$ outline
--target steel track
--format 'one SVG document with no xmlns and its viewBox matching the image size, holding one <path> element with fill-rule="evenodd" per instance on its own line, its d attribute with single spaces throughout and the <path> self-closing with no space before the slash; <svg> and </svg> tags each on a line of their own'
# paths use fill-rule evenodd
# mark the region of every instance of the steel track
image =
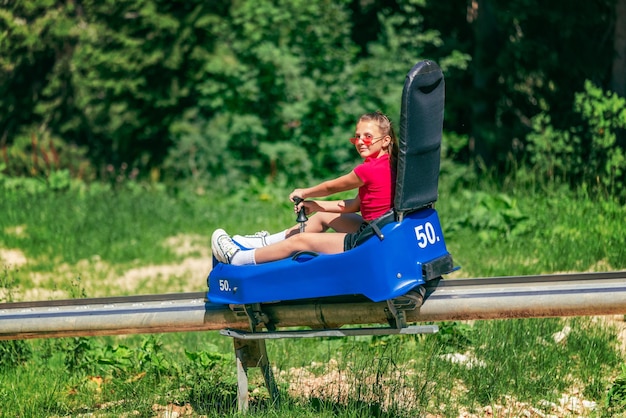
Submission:
<svg viewBox="0 0 626 418">
<path fill-rule="evenodd" d="M 220 330 L 227 328 L 247 329 L 249 325 L 247 316 L 227 306 L 210 303 L 206 298 L 206 292 L 146 295 L 8 303 L 0 304 L 0 340 L 38 338 Z M 489 319 L 626 314 L 626 271 L 602 273 L 585 273 L 462 279 L 436 280 L 428 283 L 427 299 L 421 308 L 407 313 L 407 319 L 412 322 L 439 321 L 466 319 Z M 262 309 L 278 327 L 294 327 L 333 328 L 344 325 L 371 324 L 387 324 L 386 302 L 374 303 L 360 296 L 349 296 L 262 304 Z"/>
</svg>

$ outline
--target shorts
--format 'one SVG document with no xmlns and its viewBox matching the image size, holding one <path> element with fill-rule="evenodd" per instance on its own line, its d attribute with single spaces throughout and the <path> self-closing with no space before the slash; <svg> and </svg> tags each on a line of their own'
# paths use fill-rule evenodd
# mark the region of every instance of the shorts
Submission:
<svg viewBox="0 0 626 418">
<path fill-rule="evenodd" d="M 383 235 L 381 232 L 382 227 L 390 223 L 395 221 L 395 211 L 392 209 L 378 218 L 371 221 L 364 221 L 356 232 L 352 233 L 347 233 L 344 239 L 344 251 L 347 251 L 356 247 L 375 235 L 381 240 L 383 239 Z"/>
</svg>

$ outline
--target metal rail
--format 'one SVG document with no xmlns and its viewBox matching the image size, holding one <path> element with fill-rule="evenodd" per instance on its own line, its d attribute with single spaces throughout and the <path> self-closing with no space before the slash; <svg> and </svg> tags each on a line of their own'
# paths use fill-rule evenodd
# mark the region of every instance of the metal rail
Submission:
<svg viewBox="0 0 626 418">
<path fill-rule="evenodd" d="M 249 317 L 226 305 L 213 304 L 206 300 L 206 292 L 188 293 L 10 303 L 0 304 L 0 340 L 64 337 L 221 330 L 226 328 L 237 329 L 249 329 Z M 414 322 L 459 320 L 626 314 L 626 271 L 617 272 L 443 280 L 429 282 L 426 300 L 421 308 L 407 312 L 407 321 Z M 362 297 L 354 296 L 261 304 L 263 311 L 278 328 L 292 327 L 335 328 L 345 325 L 376 324 L 388 324 L 385 302 L 374 303 Z"/>
</svg>

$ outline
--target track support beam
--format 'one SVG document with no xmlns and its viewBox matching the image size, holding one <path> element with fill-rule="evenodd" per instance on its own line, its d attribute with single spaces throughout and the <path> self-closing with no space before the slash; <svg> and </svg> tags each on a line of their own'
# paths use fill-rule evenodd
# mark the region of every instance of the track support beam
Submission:
<svg viewBox="0 0 626 418">
<path fill-rule="evenodd" d="M 206 292 L 193 293 L 9 303 L 0 304 L 0 340 L 177 332 L 205 331 L 227 329 L 249 329 L 251 324 L 248 315 L 233 311 L 229 306 L 213 304 L 206 300 Z M 594 273 L 428 281 L 424 304 L 418 309 L 406 311 L 406 323 L 459 320 L 608 315 L 626 314 L 626 272 Z M 248 311 L 260 313 L 258 325 L 278 328 L 297 327 L 309 327 L 313 329 L 336 329 L 346 325 L 375 324 L 388 324 L 387 302 L 372 302 L 363 297 L 351 296 L 338 298 L 315 299 L 263 304 Z"/>
</svg>

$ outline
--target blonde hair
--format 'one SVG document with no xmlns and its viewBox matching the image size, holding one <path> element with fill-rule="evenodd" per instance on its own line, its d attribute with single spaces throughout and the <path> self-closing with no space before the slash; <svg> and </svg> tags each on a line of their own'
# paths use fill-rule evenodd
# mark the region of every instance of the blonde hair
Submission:
<svg viewBox="0 0 626 418">
<path fill-rule="evenodd" d="M 387 150 L 390 156 L 390 165 L 393 172 L 396 173 L 398 153 L 398 141 L 390 119 L 380 111 L 363 114 L 359 119 L 359 121 L 372 121 L 376 122 L 380 130 L 383 135 L 388 135 L 391 137 L 391 141 Z"/>
</svg>

